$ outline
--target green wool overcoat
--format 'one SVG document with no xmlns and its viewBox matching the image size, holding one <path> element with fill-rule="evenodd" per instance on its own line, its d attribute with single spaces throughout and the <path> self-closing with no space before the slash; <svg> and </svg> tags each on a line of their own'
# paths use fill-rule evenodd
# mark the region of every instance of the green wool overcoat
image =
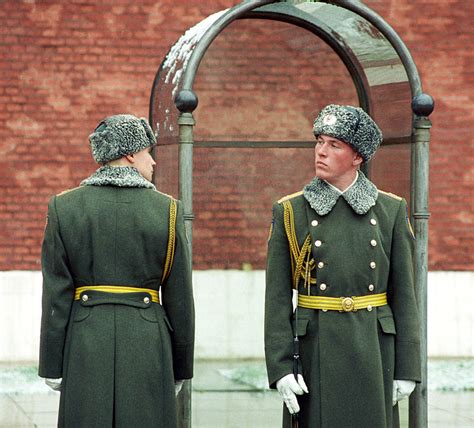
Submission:
<svg viewBox="0 0 474 428">
<path fill-rule="evenodd" d="M 47 378 L 63 378 L 58 425 L 66 427 L 176 427 L 176 404 L 174 380 L 191 378 L 193 374 L 194 316 L 190 262 L 181 206 L 177 200 L 174 261 L 168 278 L 162 282 L 169 238 L 170 206 L 172 198 L 157 191 L 133 169 L 122 169 L 124 181 L 99 173 L 95 180 L 89 180 L 89 184 L 55 196 L 50 200 L 42 253 L 43 287 L 43 310 L 41 330 L 39 376 Z M 88 290 L 86 299 L 74 300 L 76 288 L 92 285 L 112 285 L 161 290 L 161 304 L 150 301 L 151 294 L 145 292 L 111 293 Z"/>
<path fill-rule="evenodd" d="M 272 231 L 269 239 L 266 280 L 265 325 L 265 349 L 269 384 L 274 389 L 278 380 L 293 371 L 293 327 L 297 332 L 300 343 L 300 369 L 310 393 L 297 397 L 300 408 L 299 427 L 362 428 L 392 427 L 398 425 L 398 406 L 392 407 L 392 388 L 394 379 L 420 381 L 419 324 L 414 292 L 412 253 L 414 238 L 408 221 L 406 202 L 401 198 L 378 191 L 372 183 L 359 172 L 359 178 L 348 194 L 340 195 L 325 182 L 316 179 L 302 191 L 274 203 Z M 288 200 L 293 208 L 295 231 L 300 249 L 309 234 L 311 241 L 311 256 L 315 263 L 311 275 L 313 283 L 305 288 L 303 280 L 299 282 L 298 291 L 300 295 L 337 297 L 370 295 L 387 292 L 388 305 L 350 312 L 326 311 L 299 307 L 296 324 L 292 304 L 292 271 L 289 241 L 285 230 L 283 200 Z M 288 410 L 283 405 L 283 427 L 290 426 Z"/>
</svg>

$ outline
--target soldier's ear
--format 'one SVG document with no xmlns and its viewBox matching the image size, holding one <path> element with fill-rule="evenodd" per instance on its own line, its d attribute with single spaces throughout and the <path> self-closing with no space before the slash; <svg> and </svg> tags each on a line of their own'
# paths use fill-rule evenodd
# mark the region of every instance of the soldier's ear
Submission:
<svg viewBox="0 0 474 428">
<path fill-rule="evenodd" d="M 355 153 L 353 160 L 353 166 L 360 166 L 362 164 L 363 160 L 363 159 L 359 153 Z"/>
<path fill-rule="evenodd" d="M 134 162 L 135 164 L 135 159 L 134 154 L 128 154 L 126 155 L 125 156 L 125 157 L 129 162 L 133 164 Z"/>
</svg>

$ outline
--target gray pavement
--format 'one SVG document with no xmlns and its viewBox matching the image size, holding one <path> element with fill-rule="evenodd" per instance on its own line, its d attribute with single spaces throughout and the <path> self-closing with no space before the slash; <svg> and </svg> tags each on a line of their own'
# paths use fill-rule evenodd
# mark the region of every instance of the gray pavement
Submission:
<svg viewBox="0 0 474 428">
<path fill-rule="evenodd" d="M 192 406 L 192 426 L 197 428 L 270 427 L 279 427 L 281 423 L 281 402 L 277 393 L 273 391 L 263 390 L 242 381 L 246 373 L 252 374 L 254 369 L 261 366 L 262 362 L 246 361 L 219 361 L 197 361 L 193 383 Z M 49 392 L 37 379 L 29 379 L 17 388 L 10 386 L 1 388 L 0 399 L 0 427 L 56 427 L 59 393 Z M 430 390 L 428 396 L 429 418 L 429 426 L 437 428 L 457 427 L 462 428 L 474 428 L 474 391 L 438 391 Z M 407 404 L 406 400 L 401 407 L 402 427 L 408 427 Z M 27 372 L 31 378 L 31 370 Z M 7 383 L 2 376 L 2 382 Z"/>
</svg>

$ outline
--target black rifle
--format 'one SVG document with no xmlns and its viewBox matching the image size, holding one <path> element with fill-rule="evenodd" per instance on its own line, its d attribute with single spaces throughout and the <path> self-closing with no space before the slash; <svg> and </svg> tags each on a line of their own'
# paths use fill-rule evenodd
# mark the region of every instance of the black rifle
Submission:
<svg viewBox="0 0 474 428">
<path fill-rule="evenodd" d="M 298 368 L 300 355 L 299 352 L 299 347 L 298 330 L 297 332 L 298 324 L 298 289 L 296 289 L 296 305 L 294 313 L 295 315 L 295 322 L 293 334 L 293 374 L 297 383 L 298 383 Z M 298 413 L 291 414 L 291 428 L 298 428 L 299 424 L 298 417 Z"/>
</svg>

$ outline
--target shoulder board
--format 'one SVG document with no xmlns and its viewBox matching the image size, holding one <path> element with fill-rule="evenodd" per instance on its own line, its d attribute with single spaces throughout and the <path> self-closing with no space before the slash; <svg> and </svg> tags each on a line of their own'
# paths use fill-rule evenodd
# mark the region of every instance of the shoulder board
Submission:
<svg viewBox="0 0 474 428">
<path fill-rule="evenodd" d="M 177 199 L 172 196 L 163 192 L 156 190 L 156 192 L 169 198 L 172 200 L 176 200 Z"/>
<path fill-rule="evenodd" d="M 303 191 L 298 191 L 300 192 L 297 192 L 287 195 L 283 197 L 279 200 L 278 199 L 278 203 L 281 203 L 287 200 L 292 199 L 298 196 L 303 194 Z"/>
<path fill-rule="evenodd" d="M 77 187 L 65 190 L 56 195 L 57 196 L 61 196 L 68 193 L 78 189 L 82 187 L 80 186 Z"/>
<path fill-rule="evenodd" d="M 402 197 L 399 196 L 395 194 L 388 192 L 383 191 L 379 189 L 378 188 L 378 192 L 384 194 L 397 200 L 402 200 Z"/>
</svg>

